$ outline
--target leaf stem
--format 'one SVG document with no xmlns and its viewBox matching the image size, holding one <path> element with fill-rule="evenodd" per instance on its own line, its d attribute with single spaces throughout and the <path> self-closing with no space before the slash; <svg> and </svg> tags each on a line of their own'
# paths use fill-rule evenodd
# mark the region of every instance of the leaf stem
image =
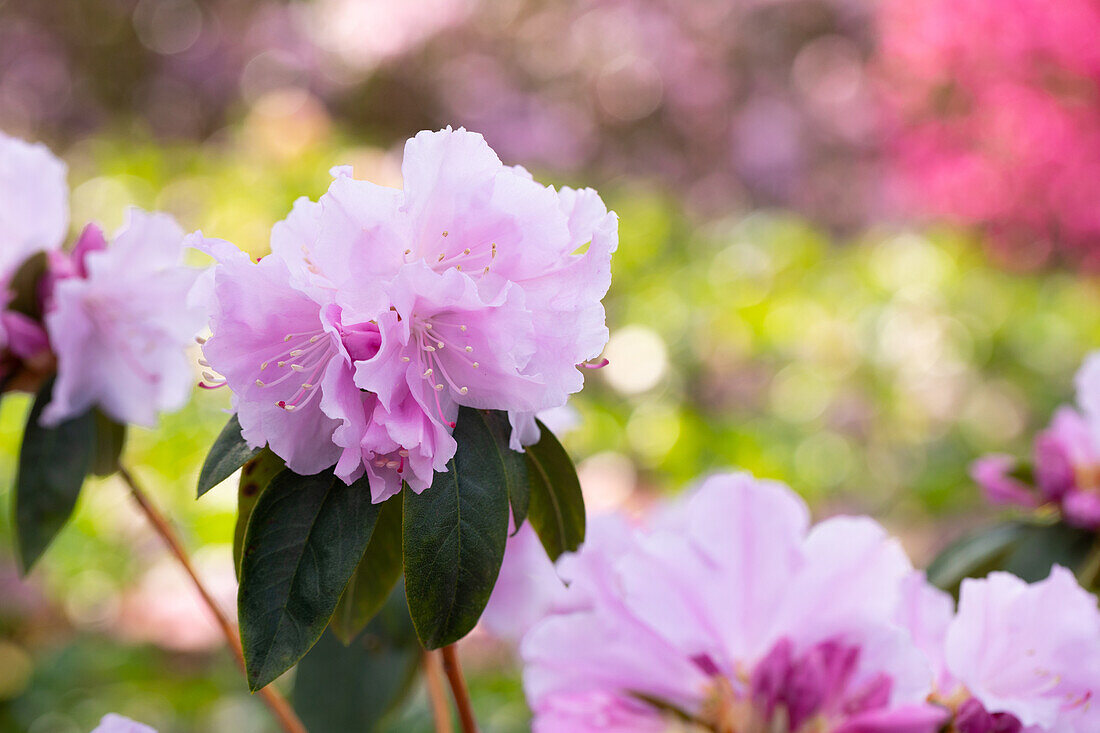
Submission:
<svg viewBox="0 0 1100 733">
<path fill-rule="evenodd" d="M 465 680 L 464 680 L 459 662 L 455 645 L 451 644 L 442 648 L 443 666 L 455 700 L 463 733 L 477 733 L 478 730 Z"/>
<path fill-rule="evenodd" d="M 453 729 L 449 705 L 440 666 L 440 660 L 434 651 L 423 651 L 422 664 L 436 733 L 452 733 Z"/>
<path fill-rule="evenodd" d="M 118 473 L 129 488 L 133 497 L 151 524 L 189 576 L 202 599 L 213 615 L 240 669 L 245 672 L 245 665 L 242 647 L 235 627 L 199 578 L 180 540 L 166 518 L 161 514 L 125 467 L 119 466 Z M 272 685 L 259 690 L 260 695 L 286 733 L 309 733 L 288 702 Z"/>
</svg>

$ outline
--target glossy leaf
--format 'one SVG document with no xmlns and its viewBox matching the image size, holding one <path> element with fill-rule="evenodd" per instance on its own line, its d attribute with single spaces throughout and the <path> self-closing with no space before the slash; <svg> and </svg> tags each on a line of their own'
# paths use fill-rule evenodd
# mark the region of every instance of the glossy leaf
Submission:
<svg viewBox="0 0 1100 733">
<path fill-rule="evenodd" d="M 404 491 L 403 545 L 406 592 L 413 621 L 420 639 L 426 648 L 433 649 L 451 644 L 466 635 L 476 624 L 488 600 L 499 573 L 508 532 L 509 502 L 505 472 L 494 437 L 476 409 L 461 408 L 454 434 L 459 447 L 446 472 L 436 474 L 432 485 L 419 495 L 409 490 Z"/>
<path fill-rule="evenodd" d="M 95 442 L 95 418 L 91 411 L 53 427 L 39 425 L 39 417 L 50 400 L 52 389 L 52 379 L 39 391 L 28 417 L 21 448 L 14 495 L 15 539 L 22 570 L 25 574 L 42 554 L 71 516 L 85 478 L 92 467 Z"/>
<path fill-rule="evenodd" d="M 348 645 L 344 645 L 331 633 L 326 633 L 300 662 L 296 671 L 293 698 L 294 707 L 311 733 L 339 733 L 374 730 L 384 716 L 406 698 L 419 668 L 422 651 L 416 637 L 406 604 L 403 586 L 399 585 L 391 593 L 381 609 L 365 630 Z M 394 502 L 400 505 L 400 499 L 395 497 Z"/>
<path fill-rule="evenodd" d="M 584 541 L 586 521 L 584 503 L 578 476 L 572 461 L 563 447 L 551 431 L 539 422 L 541 433 L 539 442 L 526 448 L 528 471 L 531 489 L 530 507 L 528 517 L 550 558 L 556 560 L 562 553 L 576 551 Z"/>
<path fill-rule="evenodd" d="M 239 580 L 241 559 L 249 519 L 261 493 L 285 467 L 284 461 L 269 449 L 263 448 L 260 453 L 242 466 L 240 481 L 238 487 L 238 507 L 233 546 L 234 569 Z"/>
<path fill-rule="evenodd" d="M 956 595 L 962 579 L 969 577 L 982 577 L 994 570 L 1003 569 L 1007 559 L 1023 539 L 1027 536 L 1029 524 L 1015 521 L 1000 524 L 968 534 L 950 545 L 937 556 L 927 568 L 929 582 Z"/>
<path fill-rule="evenodd" d="M 126 435 L 126 426 L 116 422 L 101 411 L 97 409 L 93 411 L 95 422 L 95 444 L 91 472 L 95 475 L 101 477 L 109 476 L 119 470 L 121 453 L 124 447 Z"/>
<path fill-rule="evenodd" d="M 371 504 L 371 491 L 365 477 L 348 487 L 329 470 L 312 476 L 300 476 L 287 469 L 280 472 L 260 495 L 248 523 L 241 565 L 241 580 L 238 596 L 238 615 L 250 689 L 255 690 L 267 685 L 297 662 L 321 636 L 351 575 L 361 559 L 375 527 L 380 505 Z"/>
<path fill-rule="evenodd" d="M 257 455 L 262 449 L 249 447 L 241 434 L 241 428 L 237 415 L 233 414 L 211 447 L 200 472 L 197 495 L 201 497 L 212 488 L 228 478 L 249 460 Z"/>
<path fill-rule="evenodd" d="M 506 411 L 480 411 L 476 413 L 481 416 L 494 439 L 498 455 L 503 467 L 515 531 L 517 532 L 527 517 L 530 501 L 530 486 L 527 463 L 524 454 L 509 448 L 509 438 L 511 434 L 511 427 Z"/>
<path fill-rule="evenodd" d="M 330 627 L 336 637 L 346 644 L 351 643 L 378 612 L 390 594 L 402 573 L 402 498 L 396 495 L 382 503 L 375 529 L 364 555 L 347 585 L 330 622 Z"/>
<path fill-rule="evenodd" d="M 1061 565 L 1076 573 L 1080 571 L 1096 541 L 1096 533 L 1059 523 L 1050 525 L 1036 524 L 1027 526 L 1019 542 L 1015 544 L 1005 561 L 1002 569 L 1015 575 L 1028 582 L 1034 582 L 1046 578 L 1055 564 Z"/>
</svg>

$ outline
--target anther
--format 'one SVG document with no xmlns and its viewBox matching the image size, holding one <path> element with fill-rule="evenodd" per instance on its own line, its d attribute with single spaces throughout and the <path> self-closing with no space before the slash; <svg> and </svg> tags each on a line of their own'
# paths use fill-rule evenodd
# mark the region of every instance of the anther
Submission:
<svg viewBox="0 0 1100 733">
<path fill-rule="evenodd" d="M 196 343 L 203 345 L 207 342 L 206 338 L 200 336 L 196 336 L 195 339 Z"/>
<path fill-rule="evenodd" d="M 409 456 L 409 451 L 407 450 L 402 449 L 398 451 L 398 455 L 401 457 L 406 458 Z"/>
<path fill-rule="evenodd" d="M 465 395 L 468 393 L 468 389 L 465 385 L 459 389 L 460 394 Z"/>
<path fill-rule="evenodd" d="M 404 251 L 404 255 L 408 255 L 411 254 L 411 249 L 407 249 Z"/>
<path fill-rule="evenodd" d="M 444 388 L 442 384 L 436 384 L 432 386 L 436 391 L 440 391 Z"/>
<path fill-rule="evenodd" d="M 469 345 L 467 345 L 466 347 L 465 345 L 465 350 L 467 353 L 471 353 L 473 351 L 473 347 Z"/>
<path fill-rule="evenodd" d="M 473 362 L 472 365 L 473 368 L 479 368 L 479 362 Z"/>
<path fill-rule="evenodd" d="M 286 342 L 290 341 L 293 336 L 293 334 L 289 334 L 285 336 L 284 341 L 285 342 Z"/>
<path fill-rule="evenodd" d="M 432 368 L 429 368 L 425 370 L 425 371 L 422 375 L 422 377 L 426 379 L 427 378 L 431 377 L 433 372 Z"/>
<path fill-rule="evenodd" d="M 203 371 L 202 374 L 203 378 L 209 381 L 214 382 L 219 380 L 217 376 L 208 371 Z"/>
<path fill-rule="evenodd" d="M 469 255 L 471 252 L 470 248 L 464 248 L 463 253 L 465 255 Z"/>
<path fill-rule="evenodd" d="M 281 368 L 285 366 L 287 362 L 283 361 L 278 361 L 277 363 L 277 367 Z"/>
<path fill-rule="evenodd" d="M 267 361 L 264 362 L 262 362 L 261 367 L 260 366 L 261 371 L 266 369 L 270 363 Z"/>
<path fill-rule="evenodd" d="M 302 365 L 296 364 L 291 364 L 291 369 L 297 372 L 301 372 L 305 369 Z"/>
<path fill-rule="evenodd" d="M 447 237 L 449 233 L 447 230 L 442 231 L 442 235 L 443 237 Z"/>
<path fill-rule="evenodd" d="M 464 332 L 467 331 L 467 326 L 465 325 L 460 325 L 460 331 Z"/>
<path fill-rule="evenodd" d="M 437 262 L 442 262 L 446 257 L 445 253 L 440 253 L 437 258 Z"/>
<path fill-rule="evenodd" d="M 319 335 L 315 335 L 310 338 L 310 343 L 314 343 L 320 339 L 322 337 Z"/>
<path fill-rule="evenodd" d="M 286 405 L 284 409 L 289 412 L 293 411 L 297 408 L 296 407 L 295 405 Z"/>
<path fill-rule="evenodd" d="M 257 379 L 255 381 L 256 386 L 260 387 L 264 387 L 265 383 L 261 380 Z"/>
<path fill-rule="evenodd" d="M 445 346 L 444 342 L 438 341 L 437 342 L 437 348 L 439 349 L 443 349 Z"/>
<path fill-rule="evenodd" d="M 386 462 L 385 467 L 389 469 L 394 469 L 396 468 L 401 464 L 397 461 L 390 461 Z"/>
<path fill-rule="evenodd" d="M 430 352 L 435 352 L 437 348 L 430 346 L 423 346 L 424 350 Z"/>
<path fill-rule="evenodd" d="M 302 355 L 305 351 L 301 349 L 294 349 L 296 350 L 291 350 L 289 353 L 290 356 L 295 357 Z"/>
<path fill-rule="evenodd" d="M 402 362 L 410 362 L 410 357 L 406 356 L 402 356 L 401 359 Z"/>
<path fill-rule="evenodd" d="M 430 330 L 433 328 L 433 324 L 429 322 L 425 322 L 427 323 L 424 323 L 424 327 L 426 330 Z"/>
<path fill-rule="evenodd" d="M 210 367 L 211 365 L 207 360 L 203 359 L 199 359 L 198 364 L 205 367 Z"/>
<path fill-rule="evenodd" d="M 302 389 L 307 391 L 313 389 L 314 385 L 309 383 L 303 383 L 301 386 Z"/>
</svg>

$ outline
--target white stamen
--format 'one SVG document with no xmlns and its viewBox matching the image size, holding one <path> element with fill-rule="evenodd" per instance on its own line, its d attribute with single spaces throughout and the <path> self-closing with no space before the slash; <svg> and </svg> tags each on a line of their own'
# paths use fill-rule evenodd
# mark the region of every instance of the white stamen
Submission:
<svg viewBox="0 0 1100 733">
<path fill-rule="evenodd" d="M 319 335 L 315 335 L 310 338 L 310 343 L 314 343 L 320 339 L 322 337 Z"/>
<path fill-rule="evenodd" d="M 390 461 L 386 462 L 385 467 L 389 469 L 394 469 L 396 468 L 401 464 L 397 461 Z"/>
<path fill-rule="evenodd" d="M 212 382 L 217 381 L 221 381 L 217 376 L 208 371 L 203 371 L 202 374 L 203 378 L 207 380 Z"/>
<path fill-rule="evenodd" d="M 301 349 L 294 349 L 296 350 L 291 350 L 289 353 L 290 356 L 295 357 L 302 355 L 305 351 Z"/>
<path fill-rule="evenodd" d="M 284 409 L 289 412 L 293 411 L 297 408 L 296 407 L 295 405 L 285 405 Z"/>
<path fill-rule="evenodd" d="M 460 394 L 465 395 L 468 393 L 468 389 L 465 385 L 459 389 Z"/>
<path fill-rule="evenodd" d="M 409 455 L 409 451 L 403 449 L 398 451 L 398 455 L 401 457 L 407 458 Z"/>
<path fill-rule="evenodd" d="M 277 363 L 277 367 L 281 368 L 285 366 L 287 362 L 283 361 L 278 361 Z"/>
<path fill-rule="evenodd" d="M 472 365 L 474 369 L 479 368 L 479 362 L 473 362 Z"/>
<path fill-rule="evenodd" d="M 269 363 L 270 362 L 266 361 L 261 364 L 260 370 L 261 368 L 261 371 L 266 369 L 268 367 Z"/>
<path fill-rule="evenodd" d="M 468 354 L 469 353 L 473 351 L 473 347 L 469 345 L 468 344 L 465 348 L 465 350 Z"/>
<path fill-rule="evenodd" d="M 291 364 L 291 369 L 297 372 L 301 372 L 305 369 L 302 365 L 296 364 Z"/>
<path fill-rule="evenodd" d="M 404 356 L 401 357 L 402 362 L 410 362 L 410 357 Z"/>
<path fill-rule="evenodd" d="M 285 336 L 284 341 L 285 342 L 287 342 L 291 340 L 293 336 L 293 334 L 289 334 Z"/>
<path fill-rule="evenodd" d="M 264 387 L 265 383 L 262 381 L 256 378 L 255 382 L 256 386 L 260 387 Z"/>
<path fill-rule="evenodd" d="M 432 386 L 436 391 L 440 391 L 444 388 L 442 384 L 436 384 Z"/>
<path fill-rule="evenodd" d="M 425 351 L 431 352 L 435 352 L 437 348 L 430 346 L 427 346 L 423 347 Z"/>
<path fill-rule="evenodd" d="M 211 365 L 207 360 L 203 359 L 199 359 L 198 364 L 205 367 L 211 367 Z"/>
<path fill-rule="evenodd" d="M 429 368 L 425 370 L 425 371 L 422 375 L 422 377 L 426 379 L 430 377 L 432 377 L 431 376 L 433 372 L 432 368 Z"/>
<path fill-rule="evenodd" d="M 437 343 L 437 348 L 441 350 L 442 349 L 446 346 L 445 345 L 443 342 L 439 341 Z"/>
<path fill-rule="evenodd" d="M 314 385 L 309 383 L 304 383 L 301 385 L 302 389 L 307 391 L 313 389 Z"/>
</svg>

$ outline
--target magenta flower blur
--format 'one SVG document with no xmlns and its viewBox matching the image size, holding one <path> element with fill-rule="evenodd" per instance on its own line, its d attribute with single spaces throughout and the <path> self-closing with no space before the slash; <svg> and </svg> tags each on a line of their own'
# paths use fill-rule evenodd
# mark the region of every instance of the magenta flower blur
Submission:
<svg viewBox="0 0 1100 733">
<path fill-rule="evenodd" d="M 964 695 L 965 700 L 956 713 L 955 728 L 960 733 L 1089 733 L 1100 730 L 1100 709 L 1093 700 L 1100 687 L 1100 617 L 1095 598 L 1079 586 L 1071 572 L 1056 565 L 1047 579 L 1030 585 L 1007 573 L 993 573 L 983 580 L 964 579 L 961 587 L 958 611 L 945 634 L 944 659 L 956 686 L 955 696 Z"/>
<path fill-rule="evenodd" d="M 578 365 L 599 355 L 607 339 L 602 298 L 610 283 L 610 257 L 617 245 L 617 220 L 592 190 L 555 189 L 535 183 L 524 170 L 504 166 L 479 134 L 450 129 L 421 133 L 407 142 L 403 164 L 404 188 L 398 191 L 353 179 L 347 169 L 334 169 L 335 180 L 320 201 L 299 200 L 288 218 L 272 229 L 272 254 L 256 265 L 220 246 L 206 245 L 218 259 L 213 336 L 206 345 L 206 357 L 233 390 L 245 439 L 252 445 L 268 444 L 298 473 L 314 473 L 334 465 L 336 474 L 349 483 L 367 471 L 376 502 L 396 492 L 404 482 L 421 492 L 455 454 L 452 430 L 460 405 L 509 411 L 513 424 L 512 447 L 537 439 L 533 413 L 562 404 L 584 385 Z"/>
<path fill-rule="evenodd" d="M 899 620 L 913 570 L 901 547 L 870 519 L 839 517 L 810 528 L 807 506 L 785 486 L 739 474 L 712 477 L 699 488 L 681 512 L 672 513 L 649 532 L 637 531 L 559 562 L 560 573 L 580 592 L 576 603 L 549 616 L 529 631 L 522 644 L 525 684 L 537 732 L 667 730 L 679 724 L 710 730 L 782 730 L 791 733 L 877 731 L 935 732 L 945 720 L 948 711 L 925 702 L 934 681 L 931 662 Z"/>
<path fill-rule="evenodd" d="M 45 319 L 50 344 L 57 360 L 57 375 L 51 399 L 41 417 L 44 424 L 55 425 L 96 405 L 118 422 L 153 425 L 158 412 L 177 410 L 187 402 L 194 384 L 193 366 L 185 351 L 206 322 L 206 306 L 196 294 L 200 270 L 183 265 L 184 233 L 170 216 L 130 209 L 125 225 L 115 234 L 110 245 L 95 226 L 85 229 L 69 263 L 54 262 Z"/>
<path fill-rule="evenodd" d="M 1078 408 L 1065 406 L 1057 410 L 1049 426 L 1035 437 L 1030 475 L 1013 456 L 997 454 L 982 457 L 972 465 L 971 474 L 991 503 L 1013 505 L 1031 509 L 1046 506 L 1056 507 L 1066 522 L 1075 526 L 1092 529 L 1100 528 L 1100 354 L 1092 354 L 1083 364 L 1076 378 Z"/>
<path fill-rule="evenodd" d="M 1094 268 L 1100 265 L 1100 211 L 1091 192 L 1100 173 L 1100 107 L 1094 101 L 1100 69 L 1093 42 L 1100 30 L 1100 13 L 1094 0 L 1002 0 L 923 0 L 922 2 L 878 2 L 881 87 L 890 124 L 888 145 L 906 203 L 920 210 L 984 229 L 1000 252 L 1018 266 L 1037 266 L 1055 255 Z"/>
</svg>

